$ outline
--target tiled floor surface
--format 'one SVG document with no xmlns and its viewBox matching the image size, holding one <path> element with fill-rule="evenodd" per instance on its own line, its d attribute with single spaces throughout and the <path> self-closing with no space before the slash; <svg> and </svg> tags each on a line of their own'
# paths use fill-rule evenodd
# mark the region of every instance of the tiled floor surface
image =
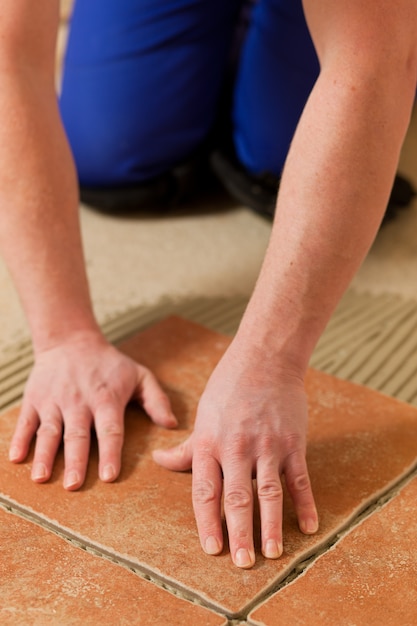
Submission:
<svg viewBox="0 0 417 626">
<path fill-rule="evenodd" d="M 279 561 L 265 561 L 258 550 L 256 566 L 248 572 L 233 568 L 227 549 L 218 557 L 207 557 L 200 551 L 191 506 L 191 475 L 165 472 L 151 461 L 150 450 L 182 440 L 190 429 L 198 397 L 211 370 L 229 340 L 188 323 L 171 320 L 124 345 L 126 351 L 147 361 L 167 387 L 181 424 L 178 432 L 165 432 L 151 425 L 138 409 L 130 408 L 126 420 L 127 434 L 122 475 L 114 485 L 102 485 L 97 479 L 97 453 L 93 449 L 86 486 L 75 494 L 61 488 L 63 461 L 60 455 L 51 482 L 35 486 L 29 479 L 31 460 L 16 467 L 5 460 L 17 410 L 0 416 L 0 625 L 111 625 L 128 624 L 173 626 L 234 624 L 299 625 L 414 626 L 417 622 L 416 557 L 417 529 L 415 506 L 417 495 L 417 410 L 369 390 L 311 371 L 308 382 L 310 405 L 309 465 L 321 520 L 320 532 L 314 538 L 299 535 L 290 503 L 285 505 L 285 553 Z M 205 241 L 213 241 L 226 231 L 227 249 L 235 242 L 236 261 L 215 249 L 209 260 L 222 256 L 222 264 L 234 270 L 232 282 L 225 279 L 223 291 L 230 293 L 230 285 L 252 283 L 246 266 L 242 275 L 241 250 L 242 233 L 252 233 L 244 242 L 259 241 L 244 257 L 261 259 L 269 228 L 245 211 L 216 215 L 220 228 L 203 215 L 176 224 L 171 221 L 124 224 L 86 212 L 82 215 L 93 291 L 98 312 L 107 311 L 107 294 L 117 291 L 118 284 L 108 282 L 108 276 L 130 275 L 130 267 L 144 266 L 144 278 L 120 290 L 118 303 L 133 302 L 137 282 L 141 297 L 157 298 L 149 286 L 162 283 L 167 274 L 165 257 L 155 258 L 155 240 L 168 241 L 167 256 L 194 241 L 196 247 L 185 250 L 197 268 L 194 284 L 187 264 L 187 281 L 175 274 L 178 284 L 200 285 L 206 294 L 223 287 L 222 274 L 202 275 L 201 268 L 207 266 L 207 252 L 197 234 L 204 231 Z M 389 290 L 415 297 L 415 207 L 382 230 L 354 285 L 360 289 Z M 123 250 L 141 250 L 140 264 L 133 255 L 124 254 L 122 267 L 110 255 L 107 266 L 101 255 L 110 240 L 114 248 L 123 241 Z M 408 170 L 401 170 L 415 180 L 416 114 L 409 136 Z M 10 293 L 2 280 L 2 296 L 7 305 L 2 335 L 14 334 L 16 324 L 7 324 L 9 319 L 18 317 L 10 307 Z M 60 30 L 59 53 L 65 45 L 65 29 Z M 203 265 L 196 263 L 197 248 L 202 248 Z M 60 0 L 67 13 L 72 0 Z M 125 240 L 132 229 L 130 249 Z M 166 283 L 177 284 L 170 273 Z"/>
<path fill-rule="evenodd" d="M 122 349 L 151 367 L 167 389 L 180 422 L 179 431 L 165 431 L 151 424 L 137 407 L 128 409 L 122 474 L 116 484 L 103 484 L 97 480 L 97 452 L 93 450 L 85 486 L 78 492 L 67 492 L 62 489 L 63 458 L 60 454 L 51 482 L 37 486 L 30 481 L 30 460 L 17 466 L 6 462 L 6 452 L 17 414 L 17 408 L 0 417 L 0 529 L 0 624 L 124 624 L 187 625 L 240 623 L 273 625 L 296 624 L 389 624 L 396 625 L 415 624 L 417 605 L 415 579 L 417 572 L 415 502 L 417 492 L 417 409 L 370 390 L 312 370 L 307 381 L 310 409 L 308 460 L 321 523 L 317 536 L 303 536 L 298 530 L 290 503 L 286 501 L 284 521 L 284 555 L 277 561 L 265 560 L 258 550 L 255 568 L 243 571 L 233 567 L 227 548 L 218 558 L 205 556 L 199 546 L 191 505 L 191 474 L 173 474 L 155 465 L 150 457 L 153 448 L 172 445 L 184 438 L 190 430 L 198 398 L 209 375 L 230 339 L 179 318 L 170 318 L 125 342 Z"/>
</svg>

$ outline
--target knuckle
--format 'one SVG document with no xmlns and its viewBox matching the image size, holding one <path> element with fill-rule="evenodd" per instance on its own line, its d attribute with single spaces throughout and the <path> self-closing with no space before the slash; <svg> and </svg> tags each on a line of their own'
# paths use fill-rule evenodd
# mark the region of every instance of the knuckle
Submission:
<svg viewBox="0 0 417 626">
<path fill-rule="evenodd" d="M 245 461 L 246 460 L 251 449 L 251 442 L 246 435 L 235 435 L 232 437 L 227 438 L 225 442 L 221 444 L 222 451 L 224 456 L 229 458 L 232 464 L 237 465 Z"/>
<path fill-rule="evenodd" d="M 37 436 L 45 436 L 53 438 L 57 438 L 62 436 L 62 425 L 61 421 L 55 420 L 49 420 L 47 421 L 43 421 L 39 427 L 37 431 Z"/>
<path fill-rule="evenodd" d="M 20 429 L 25 431 L 30 430 L 33 428 L 34 422 L 33 418 L 27 414 L 23 413 L 21 413 L 19 417 L 18 425 Z"/>
<path fill-rule="evenodd" d="M 211 458 L 216 445 L 214 440 L 209 438 L 204 438 L 200 437 L 196 439 L 195 446 L 196 452 L 202 460 L 206 460 Z"/>
<path fill-rule="evenodd" d="M 77 407 L 81 405 L 83 397 L 81 391 L 77 388 L 72 387 L 64 391 L 63 398 L 63 403 L 64 407 Z"/>
<path fill-rule="evenodd" d="M 298 433 L 293 433 L 286 436 L 284 442 L 284 446 L 288 456 L 301 452 L 304 452 L 305 446 L 305 442 L 303 437 Z"/>
<path fill-rule="evenodd" d="M 270 456 L 274 453 L 278 446 L 276 437 L 272 435 L 264 435 L 260 440 L 258 445 L 259 451 L 259 456 Z"/>
<path fill-rule="evenodd" d="M 209 504 L 213 502 L 217 499 L 217 495 L 215 487 L 213 482 L 209 480 L 203 482 L 199 482 L 194 486 L 193 493 L 193 498 L 194 504 L 199 505 L 205 505 Z"/>
<path fill-rule="evenodd" d="M 238 487 L 231 490 L 226 493 L 224 501 L 225 505 L 228 509 L 234 509 L 236 510 L 250 507 L 252 503 L 252 494 L 246 488 L 242 487 Z"/>
<path fill-rule="evenodd" d="M 84 441 L 89 439 L 90 435 L 90 429 L 82 427 L 71 427 L 65 428 L 64 437 L 64 442 L 73 441 Z"/>
<path fill-rule="evenodd" d="M 119 438 L 124 436 L 124 430 L 122 425 L 116 422 L 108 422 L 100 426 L 99 433 L 100 437 L 106 437 Z"/>
<path fill-rule="evenodd" d="M 96 395 L 96 401 L 97 405 L 101 407 L 105 407 L 109 405 L 114 405 L 116 399 L 114 391 L 112 391 L 106 383 L 102 383 L 95 389 Z"/>
<path fill-rule="evenodd" d="M 303 473 L 296 476 L 288 481 L 289 483 L 289 487 L 294 491 L 300 493 L 308 492 L 310 489 L 310 481 L 309 477 L 307 473 Z"/>
<path fill-rule="evenodd" d="M 252 533 L 247 530 L 249 529 L 245 528 L 239 528 L 234 530 L 233 536 L 234 540 L 237 544 L 246 544 L 250 542 L 252 538 Z"/>
<path fill-rule="evenodd" d="M 278 480 L 271 480 L 258 486 L 258 495 L 259 499 L 266 501 L 274 500 L 274 501 L 282 499 L 283 493 L 282 486 Z"/>
</svg>

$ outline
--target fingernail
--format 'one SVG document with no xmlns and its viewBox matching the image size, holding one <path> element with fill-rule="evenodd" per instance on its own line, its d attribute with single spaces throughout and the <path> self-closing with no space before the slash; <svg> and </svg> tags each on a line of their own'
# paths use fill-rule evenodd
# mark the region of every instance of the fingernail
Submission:
<svg viewBox="0 0 417 626">
<path fill-rule="evenodd" d="M 20 457 L 20 450 L 16 447 L 12 447 L 9 451 L 9 460 L 13 462 L 13 461 L 17 461 Z"/>
<path fill-rule="evenodd" d="M 235 563 L 238 567 L 245 568 L 251 567 L 254 563 L 254 557 L 251 557 L 249 550 L 242 548 L 238 550 L 237 551 L 235 555 Z"/>
<path fill-rule="evenodd" d="M 72 489 L 71 488 L 79 485 L 79 476 L 77 472 L 75 471 L 71 471 L 65 476 L 64 483 L 64 488 L 68 489 Z"/>
<path fill-rule="evenodd" d="M 275 559 L 280 557 L 282 553 L 282 546 L 278 544 L 278 542 L 272 539 L 268 539 L 266 543 L 264 549 L 264 556 L 267 558 Z"/>
<path fill-rule="evenodd" d="M 39 480 L 43 480 L 47 477 L 47 473 L 45 465 L 41 463 L 39 463 L 33 467 L 32 472 L 32 479 L 36 481 Z"/>
<path fill-rule="evenodd" d="M 112 481 L 115 477 L 116 474 L 113 466 L 109 464 L 104 467 L 102 474 L 102 480 L 105 481 Z"/>
<path fill-rule="evenodd" d="M 167 414 L 167 419 L 171 422 L 173 426 L 177 426 L 178 425 L 178 421 L 176 417 L 172 413 L 168 413 L 170 414 Z"/>
<path fill-rule="evenodd" d="M 221 546 L 217 538 L 213 536 L 210 536 L 206 539 L 205 544 L 205 552 L 210 555 L 215 555 L 219 554 L 220 551 L 221 553 Z"/>
<path fill-rule="evenodd" d="M 305 520 L 302 524 L 302 531 L 307 534 L 314 534 L 318 529 L 318 521 L 312 518 Z"/>
</svg>

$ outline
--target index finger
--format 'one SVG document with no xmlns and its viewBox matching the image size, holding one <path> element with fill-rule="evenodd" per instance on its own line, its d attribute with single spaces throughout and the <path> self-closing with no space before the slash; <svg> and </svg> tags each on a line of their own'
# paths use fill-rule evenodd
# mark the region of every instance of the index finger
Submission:
<svg viewBox="0 0 417 626">
<path fill-rule="evenodd" d="M 220 553 L 223 548 L 223 537 L 221 521 L 221 506 L 222 484 L 221 469 L 216 459 L 207 453 L 203 454 L 199 454 L 197 449 L 193 456 L 192 475 L 192 494 L 194 511 L 201 544 L 204 551 L 208 554 L 215 555 Z"/>
</svg>

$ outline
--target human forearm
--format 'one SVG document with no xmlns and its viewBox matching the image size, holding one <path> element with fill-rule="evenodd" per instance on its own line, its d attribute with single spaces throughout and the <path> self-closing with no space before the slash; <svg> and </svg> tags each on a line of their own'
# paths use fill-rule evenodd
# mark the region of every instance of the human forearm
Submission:
<svg viewBox="0 0 417 626">
<path fill-rule="evenodd" d="M 64 487 L 73 490 L 82 486 L 87 468 L 91 430 L 94 424 L 98 442 L 100 478 L 106 481 L 115 480 L 120 471 L 125 406 L 133 398 L 138 399 L 155 423 L 169 427 L 177 425 L 168 399 L 149 370 L 121 354 L 104 340 L 93 316 L 84 264 L 78 216 L 78 197 L 75 170 L 59 117 L 54 85 L 55 38 L 58 21 L 58 0 L 39 0 L 34 11 L 32 0 L 2 0 L 0 34 L 0 247 L 12 274 L 30 323 L 35 351 L 35 365 L 27 383 L 9 453 L 10 461 L 21 462 L 26 458 L 32 439 L 37 435 L 31 473 L 33 481 L 44 482 L 51 476 L 55 456 L 64 435 L 65 459 Z"/>
<path fill-rule="evenodd" d="M 41 483 L 49 479 L 57 450 L 64 434 L 65 458 L 64 488 L 78 489 L 84 481 L 88 460 L 91 429 L 94 423 L 99 446 L 99 474 L 103 481 L 114 481 L 120 472 L 125 407 L 132 398 L 137 399 L 156 423 L 169 427 L 177 425 L 168 400 L 151 373 L 145 368 L 133 362 L 105 342 L 93 317 L 85 271 L 78 220 L 77 188 L 73 164 L 58 120 L 55 99 L 48 85 L 13 83 L 12 94 L 5 100 L 0 95 L 0 116 L 13 110 L 16 120 L 16 128 L 12 129 L 10 124 L 0 132 L 0 234 L 1 244 L 29 319 L 35 352 L 35 366 L 27 383 L 20 414 L 10 448 L 10 460 L 19 462 L 26 458 L 30 444 L 36 432 L 36 444 L 32 467 L 32 479 Z"/>
<path fill-rule="evenodd" d="M 296 370 L 304 370 L 314 347 L 334 308 L 367 253 L 380 223 L 389 194 L 402 142 L 411 110 L 414 92 L 413 81 L 407 73 L 389 76 L 389 68 L 379 74 L 355 68 L 344 75 L 340 65 L 330 64 L 323 72 L 306 107 L 290 151 L 283 176 L 278 200 L 276 218 L 266 259 L 254 294 L 238 335 L 239 344 L 247 347 L 252 352 L 258 348 L 263 359 L 267 353 L 275 362 L 293 363 Z"/>
<path fill-rule="evenodd" d="M 30 324 L 35 350 L 45 349 L 73 331 L 97 329 L 92 313 L 84 264 L 79 226 L 76 176 L 73 163 L 60 121 L 53 81 L 53 65 L 41 62 L 30 64 L 14 57 L 10 50 L 10 61 L 0 64 L 0 118 L 2 122 L 0 129 L 0 240 L 1 250 L 10 270 L 19 293 Z"/>
</svg>

